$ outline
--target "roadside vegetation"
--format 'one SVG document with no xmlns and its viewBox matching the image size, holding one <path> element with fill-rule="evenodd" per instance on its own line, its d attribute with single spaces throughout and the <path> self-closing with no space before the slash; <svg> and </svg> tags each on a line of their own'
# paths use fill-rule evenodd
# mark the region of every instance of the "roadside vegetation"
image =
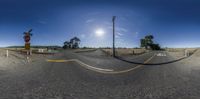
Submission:
<svg viewBox="0 0 200 99">
<path fill-rule="evenodd" d="M 144 38 L 142 38 L 140 42 L 141 42 L 141 46 L 139 46 L 143 48 L 144 47 L 146 49 L 157 50 L 161 50 L 161 48 L 159 44 L 155 44 L 153 41 L 154 37 L 153 35 L 149 35 L 145 36 Z"/>
</svg>

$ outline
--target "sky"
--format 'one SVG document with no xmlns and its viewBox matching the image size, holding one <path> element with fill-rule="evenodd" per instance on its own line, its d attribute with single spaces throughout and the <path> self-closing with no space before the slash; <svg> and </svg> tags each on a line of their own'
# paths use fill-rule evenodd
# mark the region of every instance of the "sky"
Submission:
<svg viewBox="0 0 200 99">
<path fill-rule="evenodd" d="M 26 30 L 33 29 L 33 35 L 31 39 L 31 45 L 57 45 L 62 46 L 64 41 L 69 40 L 75 36 L 79 37 L 81 41 L 80 46 L 97 47 L 112 47 L 112 16 L 116 16 L 116 20 L 115 24 L 116 28 L 116 47 L 140 47 L 140 39 L 147 35 L 154 35 L 154 42 L 160 44 L 161 47 L 200 47 L 200 1 L 198 0 L 0 0 L 0 47 L 10 46 L 17 45 L 24 45 L 23 34 Z"/>
</svg>

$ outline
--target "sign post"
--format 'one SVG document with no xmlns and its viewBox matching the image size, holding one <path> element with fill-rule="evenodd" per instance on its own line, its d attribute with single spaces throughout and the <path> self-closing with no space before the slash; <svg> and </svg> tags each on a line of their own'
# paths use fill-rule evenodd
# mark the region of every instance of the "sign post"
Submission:
<svg viewBox="0 0 200 99">
<path fill-rule="evenodd" d="M 31 33 L 32 29 L 31 28 L 28 32 L 24 32 L 24 36 L 25 46 L 25 50 L 27 50 L 27 54 L 30 53 L 30 42 L 32 34 Z"/>
</svg>

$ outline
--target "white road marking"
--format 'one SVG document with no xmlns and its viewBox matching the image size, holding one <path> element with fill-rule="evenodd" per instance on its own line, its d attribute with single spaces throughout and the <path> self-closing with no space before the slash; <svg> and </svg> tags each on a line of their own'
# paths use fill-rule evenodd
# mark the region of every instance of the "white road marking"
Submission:
<svg viewBox="0 0 200 99">
<path fill-rule="evenodd" d="M 155 56 L 162 56 L 160 57 L 165 56 L 166 56 L 166 53 L 159 53 Z"/>
<path fill-rule="evenodd" d="M 117 74 L 129 72 L 134 70 L 143 66 L 144 65 L 138 65 L 132 68 L 124 70 L 116 71 L 115 71 L 112 69 L 108 69 L 98 68 L 94 66 L 89 65 L 77 59 L 71 59 L 69 60 L 47 60 L 47 62 L 76 62 L 85 68 L 93 71 L 105 74 Z M 154 54 L 153 56 L 148 59 L 144 62 L 144 64 L 147 63 L 152 60 L 155 56 Z"/>
<path fill-rule="evenodd" d="M 106 71 L 109 72 L 114 70 L 110 69 L 106 69 L 98 68 L 93 66 L 87 65 L 89 64 L 84 63 L 81 61 L 77 59 L 71 59 L 69 60 L 47 60 L 47 62 L 59 62 L 57 63 L 62 62 L 76 62 L 80 64 L 81 66 L 85 66 L 84 67 L 89 69 L 102 71 Z"/>
<path fill-rule="evenodd" d="M 76 62 L 87 69 L 97 72 L 105 74 L 119 74 L 129 72 L 134 70 L 143 66 L 144 65 L 138 65 L 132 68 L 124 70 L 116 71 L 115 71 L 112 69 L 106 69 L 100 68 L 93 66 L 87 64 L 77 59 L 71 59 L 69 60 L 47 60 L 47 62 Z M 144 63 L 145 64 L 152 60 L 155 56 L 154 54 L 153 56 L 146 60 Z"/>
<path fill-rule="evenodd" d="M 101 71 L 105 71 L 110 72 L 115 70 L 109 69 L 105 69 L 99 68 L 92 66 L 91 66 L 87 64 L 82 62 L 82 61 L 75 59 L 76 62 L 83 66 L 84 66 L 89 69 L 95 69 Z"/>
</svg>

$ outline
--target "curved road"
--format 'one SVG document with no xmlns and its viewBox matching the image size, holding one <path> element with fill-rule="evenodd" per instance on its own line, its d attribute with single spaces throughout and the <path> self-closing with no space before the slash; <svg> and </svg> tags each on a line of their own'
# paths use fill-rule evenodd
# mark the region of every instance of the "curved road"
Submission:
<svg viewBox="0 0 200 99">
<path fill-rule="evenodd" d="M 76 62 L 61 62 L 57 63 L 53 62 L 46 62 L 46 59 L 42 59 L 37 62 L 30 63 L 26 65 L 19 66 L 13 70 L 4 71 L 4 73 L 0 73 L 0 98 L 3 99 L 200 99 L 200 63 L 197 61 L 200 57 L 198 56 L 193 56 L 188 58 L 174 63 L 162 65 L 150 66 L 141 66 L 141 67 L 129 72 L 117 74 L 109 74 L 99 73 L 86 68 L 82 66 Z M 73 53 L 70 51 L 66 51 L 57 56 L 47 58 L 50 59 L 77 59 L 92 66 L 96 66 L 98 68 L 106 68 L 113 69 L 117 71 L 133 68 L 138 65 L 134 64 L 126 63 L 111 57 L 104 57 L 104 56 L 96 58 L 95 57 L 82 55 L 79 53 Z M 152 63 L 164 62 L 172 59 L 173 57 L 168 54 L 164 52 L 155 52 L 155 53 L 148 55 L 141 56 L 140 59 L 134 59 L 141 62 L 143 62 L 148 59 L 153 55 L 156 55 L 147 62 Z M 163 56 L 158 55 L 158 53 L 164 53 L 167 54 Z"/>
</svg>

